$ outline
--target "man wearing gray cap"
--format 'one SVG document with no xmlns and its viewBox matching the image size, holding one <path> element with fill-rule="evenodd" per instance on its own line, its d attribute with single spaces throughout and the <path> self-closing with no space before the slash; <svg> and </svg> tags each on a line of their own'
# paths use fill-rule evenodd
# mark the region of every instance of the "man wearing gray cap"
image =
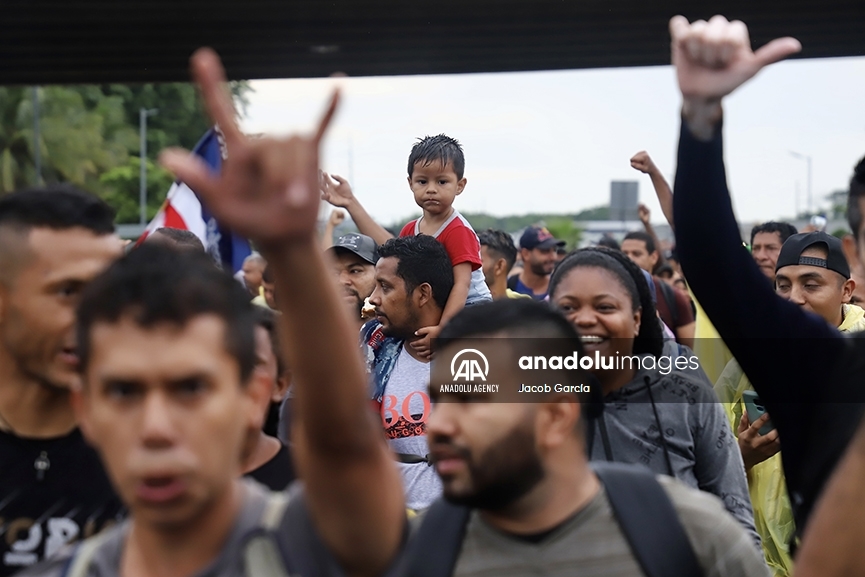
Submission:
<svg viewBox="0 0 865 577">
<path fill-rule="evenodd" d="M 366 320 L 363 315 L 364 304 L 375 288 L 375 264 L 378 259 L 377 247 L 375 241 L 371 237 L 356 233 L 350 233 L 340 237 L 337 241 L 328 251 L 333 257 L 332 261 L 334 274 L 337 278 L 344 301 L 350 308 L 352 318 L 355 322 L 358 330 Z"/>
</svg>

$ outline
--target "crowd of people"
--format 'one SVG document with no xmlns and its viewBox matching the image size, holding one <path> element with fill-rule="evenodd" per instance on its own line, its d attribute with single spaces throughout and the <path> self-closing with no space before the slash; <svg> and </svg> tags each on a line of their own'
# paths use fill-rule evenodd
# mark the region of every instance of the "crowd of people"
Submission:
<svg viewBox="0 0 865 577">
<path fill-rule="evenodd" d="M 191 232 L 164 228 L 126 249 L 115 233 L 113 212 L 101 199 L 63 184 L 0 196 L 0 574 L 52 576 L 469 576 L 582 575 L 627 576 L 836 576 L 865 574 L 865 430 L 863 404 L 865 310 L 856 305 L 865 258 L 865 160 L 854 169 L 847 209 L 853 237 L 841 240 L 818 230 L 799 233 L 790 223 L 769 222 L 756 227 L 744 248 L 726 186 L 722 139 L 723 99 L 765 67 L 800 50 L 797 40 L 784 37 L 752 52 L 746 25 L 717 16 L 708 22 L 671 19 L 672 57 L 683 101 L 676 180 L 671 188 L 645 150 L 631 158 L 632 167 L 650 176 L 665 218 L 675 232 L 675 252 L 664 255 L 645 208 L 639 211 L 645 230 L 570 251 L 543 226 L 528 226 L 518 239 L 502 230 L 476 231 L 454 206 L 467 184 L 463 147 L 446 134 L 422 138 L 410 149 L 407 182 L 422 215 L 393 235 L 372 218 L 345 179 L 319 169 L 319 147 L 340 101 L 335 92 L 314 134 L 283 139 L 250 138 L 239 131 L 221 63 L 213 50 L 201 49 L 192 57 L 192 72 L 211 118 L 224 134 L 228 157 L 219 176 L 182 150 L 166 150 L 161 163 L 196 192 L 220 222 L 257 247 L 235 277 L 221 269 Z M 337 207 L 321 236 L 316 221 L 322 199 Z M 333 230 L 345 217 L 345 210 L 360 231 L 334 238 Z"/>
</svg>

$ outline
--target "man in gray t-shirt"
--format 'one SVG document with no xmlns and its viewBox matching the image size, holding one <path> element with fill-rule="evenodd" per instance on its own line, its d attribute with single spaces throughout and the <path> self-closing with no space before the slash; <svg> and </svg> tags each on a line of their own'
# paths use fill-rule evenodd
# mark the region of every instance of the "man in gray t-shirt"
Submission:
<svg viewBox="0 0 865 577">
<path fill-rule="evenodd" d="M 445 500 L 471 509 L 452 572 L 457 577 L 516 577 L 525 575 L 631 577 L 643 576 L 640 562 L 615 515 L 606 488 L 589 465 L 586 450 L 586 420 L 595 417 L 602 404 L 598 383 L 581 370 L 562 368 L 562 359 L 583 351 L 580 338 L 568 320 L 544 304 L 522 299 L 506 299 L 465 309 L 448 324 L 439 336 L 437 356 L 432 366 L 430 392 L 434 405 L 427 426 L 431 458 L 442 481 Z M 666 494 L 703 575 L 768 576 L 768 568 L 752 540 L 716 497 L 687 487 L 671 478 L 660 476 L 660 495 Z M 441 524 L 440 508 L 427 513 L 439 531 L 412 542 L 404 561 L 410 566 L 422 557 L 425 546 L 444 559 L 434 540 L 451 532 Z M 543 369 L 524 370 L 519 361 L 527 356 L 546 358 Z M 657 525 L 636 536 L 645 539 L 653 530 L 671 534 L 670 526 Z M 671 556 L 672 550 L 651 552 Z"/>
<path fill-rule="evenodd" d="M 213 51 L 204 49 L 193 55 L 192 67 L 213 120 L 222 128 L 230 157 L 218 179 L 188 154 L 166 156 L 166 165 L 200 194 L 209 209 L 234 231 L 254 239 L 273 269 L 282 314 L 279 319 L 282 349 L 295 377 L 294 457 L 306 486 L 283 506 L 285 497 L 240 478 L 244 463 L 251 457 L 270 395 L 270 380 L 255 370 L 255 313 L 247 293 L 206 255 L 148 243 L 130 252 L 89 285 L 82 295 L 78 312 L 77 341 L 84 386 L 72 395 L 82 431 L 100 455 L 111 480 L 130 512 L 129 522 L 88 540 L 74 551 L 29 570 L 30 575 L 89 577 L 198 575 L 207 577 L 275 574 L 373 577 L 383 573 L 395 557 L 405 535 L 406 516 L 400 478 L 377 423 L 370 418 L 365 374 L 357 354 L 349 320 L 320 249 L 316 232 L 319 140 L 335 109 L 335 98 L 315 137 L 249 140 L 237 128 L 222 66 Z"/>
</svg>

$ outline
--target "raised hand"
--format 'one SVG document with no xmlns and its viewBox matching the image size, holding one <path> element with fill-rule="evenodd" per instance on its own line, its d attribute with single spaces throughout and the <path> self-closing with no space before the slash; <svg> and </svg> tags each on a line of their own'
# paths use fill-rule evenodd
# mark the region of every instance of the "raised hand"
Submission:
<svg viewBox="0 0 865 577">
<path fill-rule="evenodd" d="M 651 158 L 646 151 L 640 151 L 630 159 L 631 167 L 645 174 L 650 174 L 658 170 Z"/>
<path fill-rule="evenodd" d="M 318 154 L 319 144 L 337 108 L 338 92 L 334 93 L 315 134 L 278 139 L 271 138 L 249 139 L 239 129 L 221 61 L 213 50 L 204 48 L 196 51 L 191 60 L 192 76 L 199 88 L 208 114 L 224 133 L 228 154 L 220 175 L 213 174 L 201 159 L 182 150 L 170 149 L 161 153 L 160 162 L 197 193 L 216 218 L 236 232 L 254 240 L 264 249 L 297 239 L 312 239 L 315 233 L 320 196 L 318 192 L 319 181 Z"/>
<path fill-rule="evenodd" d="M 330 214 L 328 223 L 334 228 L 340 225 L 345 219 L 345 213 L 340 210 L 333 210 Z"/>
<path fill-rule="evenodd" d="M 354 200 L 352 189 L 348 181 L 340 176 L 336 175 L 330 175 L 320 171 L 319 185 L 322 199 L 337 207 L 347 208 Z"/>
<path fill-rule="evenodd" d="M 675 16 L 669 21 L 672 44 L 672 62 L 676 70 L 679 86 L 685 99 L 696 99 L 710 102 L 718 101 L 757 74 L 762 68 L 800 51 L 802 46 L 796 39 L 789 37 L 773 40 L 756 51 L 752 51 L 747 27 L 740 21 L 729 22 L 722 16 L 715 16 L 707 22 L 700 19 L 691 24 L 682 16 Z"/>
<path fill-rule="evenodd" d="M 649 223 L 651 214 L 650 209 L 646 205 L 642 203 L 638 205 L 638 217 L 641 222 L 645 225 Z"/>
</svg>

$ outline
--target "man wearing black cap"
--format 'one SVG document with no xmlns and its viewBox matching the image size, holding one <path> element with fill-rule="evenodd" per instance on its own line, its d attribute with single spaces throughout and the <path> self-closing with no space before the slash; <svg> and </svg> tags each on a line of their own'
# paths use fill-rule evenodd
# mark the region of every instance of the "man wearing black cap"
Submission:
<svg viewBox="0 0 865 577">
<path fill-rule="evenodd" d="M 518 293 L 525 294 L 539 300 L 545 299 L 547 295 L 549 279 L 557 260 L 557 248 L 565 246 L 565 241 L 556 240 L 546 228 L 530 226 L 523 233 L 520 240 L 520 254 L 523 264 L 523 268 L 519 275 L 511 277 L 508 282 L 508 288 Z"/>
<path fill-rule="evenodd" d="M 727 365 L 715 385 L 715 391 L 725 407 L 733 430 L 737 432 L 738 443 L 748 475 L 749 486 L 756 524 L 761 538 L 767 562 L 777 575 L 788 575 L 794 566 L 787 546 L 793 536 L 792 511 L 781 466 L 781 443 L 778 432 L 770 422 L 768 413 L 752 422 L 748 417 L 743 398 L 744 391 L 752 391 L 753 387 L 736 361 L 732 360 Z M 855 286 L 840 240 L 823 232 L 792 234 L 780 249 L 774 269 L 775 287 L 778 295 L 821 317 L 842 332 L 857 332 L 865 329 L 865 311 L 857 306 L 848 304 Z"/>
<path fill-rule="evenodd" d="M 824 232 L 812 232 L 793 235 L 784 244 L 780 252 L 776 267 L 776 293 L 809 311 L 821 316 L 834 326 L 847 325 L 853 310 L 849 304 L 855 285 L 839 239 Z"/>
<path fill-rule="evenodd" d="M 365 301 L 372 293 L 375 287 L 375 264 L 378 259 L 377 247 L 375 241 L 371 237 L 356 233 L 350 233 L 340 237 L 334 245 L 327 251 L 333 255 L 333 270 L 338 279 L 344 300 L 351 309 L 351 314 L 356 323 L 358 330 L 364 321 L 363 310 Z"/>
</svg>

